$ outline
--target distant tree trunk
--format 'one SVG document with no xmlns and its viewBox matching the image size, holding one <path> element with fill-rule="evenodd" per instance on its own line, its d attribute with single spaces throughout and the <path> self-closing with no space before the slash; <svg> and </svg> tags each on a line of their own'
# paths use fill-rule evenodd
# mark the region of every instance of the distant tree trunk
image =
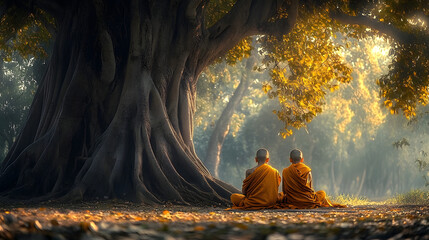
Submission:
<svg viewBox="0 0 429 240">
<path fill-rule="evenodd" d="M 311 165 L 313 158 L 313 152 L 315 147 L 315 143 L 314 139 L 313 139 L 309 140 L 309 142 L 310 146 L 309 146 L 308 150 L 306 150 L 308 153 L 306 158 L 305 160 L 311 167 Z"/>
<path fill-rule="evenodd" d="M 6 148 L 10 148 L 12 139 L 10 139 L 7 133 L 4 130 L 0 132 L 0 163 L 1 163 L 4 157 L 4 153 L 6 149 Z M 0 52 L 0 83 L 2 83 L 3 83 L 4 79 L 4 73 L 3 69 L 4 65 L 3 56 Z M 5 117 L 3 113 L 1 116 L 0 114 L 0 129 L 3 129 L 2 124 L 6 124 L 7 121 L 3 121 L 2 117 L 3 118 Z M 0 103 L 0 104 L 4 104 L 5 103 Z"/>
<path fill-rule="evenodd" d="M 0 52 L 0 82 L 4 82 L 3 81 L 4 74 L 3 71 L 4 63 L 3 56 Z"/>
<path fill-rule="evenodd" d="M 331 164 L 331 169 L 330 167 L 331 173 L 331 178 L 332 190 L 333 190 L 335 195 L 338 195 L 338 188 L 336 179 L 335 174 L 334 161 L 332 161 Z"/>
<path fill-rule="evenodd" d="M 360 179 L 358 191 L 357 190 L 356 196 L 359 196 L 361 194 L 363 187 L 366 177 L 366 168 L 365 168 Z"/>
<path fill-rule="evenodd" d="M 112 1 L 107 0 L 47 1 L 33 0 L 30 7 L 40 7 L 53 15 L 57 22 L 58 30 L 49 66 L 32 104 L 27 122 L 0 168 L 0 195 L 4 197 L 42 200 L 56 198 L 67 200 L 118 198 L 147 203 L 202 203 L 207 204 L 228 203 L 231 192 L 239 192 L 236 188 L 213 177 L 195 154 L 192 138 L 193 125 L 192 120 L 195 108 L 196 84 L 200 72 L 208 65 L 223 55 L 243 38 L 255 34 L 266 34 L 279 29 L 276 24 L 269 21 L 281 6 L 272 1 L 270 5 L 265 1 L 238 1 L 229 13 L 207 30 L 204 25 L 204 1 L 140 1 L 136 0 Z M 288 32 L 294 24 L 285 20 L 280 23 L 283 32 Z M 27 1 L 21 1 L 22 6 L 27 6 Z"/>
<path fill-rule="evenodd" d="M 208 144 L 205 158 L 204 162 L 207 167 L 210 171 L 215 177 L 219 177 L 220 156 L 224 141 L 226 137 L 229 132 L 230 125 L 232 117 L 237 107 L 245 95 L 249 87 L 251 82 L 247 73 L 252 71 L 255 61 L 253 57 L 252 57 L 247 60 L 246 66 L 246 70 L 242 74 L 241 79 L 239 84 L 235 90 L 228 103 L 222 112 L 214 127 L 213 131 L 210 137 Z"/>
</svg>

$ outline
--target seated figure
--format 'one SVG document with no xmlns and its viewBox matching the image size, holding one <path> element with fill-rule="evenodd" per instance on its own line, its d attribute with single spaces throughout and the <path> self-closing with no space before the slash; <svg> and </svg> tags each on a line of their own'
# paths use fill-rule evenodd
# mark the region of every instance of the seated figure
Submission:
<svg viewBox="0 0 429 240">
<path fill-rule="evenodd" d="M 279 172 L 268 164 L 269 160 L 269 152 L 265 149 L 259 149 L 256 154 L 255 161 L 257 162 L 257 166 L 246 171 L 246 177 L 243 182 L 242 190 L 242 194 L 231 194 L 231 201 L 233 205 L 232 209 L 262 209 L 275 207 L 278 197 L 278 190 L 281 180 Z"/>
<path fill-rule="evenodd" d="M 308 166 L 303 163 L 304 159 L 301 150 L 295 149 L 290 152 L 290 159 L 291 165 L 288 167 L 283 169 L 282 176 L 282 182 L 283 198 L 280 204 L 281 208 L 290 208 L 294 209 L 301 208 L 334 207 L 347 207 L 344 205 L 333 203 L 326 197 L 325 191 L 319 191 L 315 192 L 313 189 L 311 170 Z"/>
</svg>

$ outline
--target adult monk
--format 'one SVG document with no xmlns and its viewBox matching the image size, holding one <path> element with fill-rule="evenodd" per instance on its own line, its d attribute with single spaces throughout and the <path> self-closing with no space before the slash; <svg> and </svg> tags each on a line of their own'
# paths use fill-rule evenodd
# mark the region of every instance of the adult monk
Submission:
<svg viewBox="0 0 429 240">
<path fill-rule="evenodd" d="M 268 166 L 269 158 L 269 154 L 268 150 L 262 148 L 257 151 L 255 159 L 257 166 L 246 171 L 246 177 L 243 182 L 242 190 L 242 194 L 231 194 L 231 201 L 233 204 L 233 209 L 253 209 L 251 210 L 270 208 L 274 207 L 278 199 L 278 188 L 281 182 L 281 178 L 278 171 L 269 165 Z"/>
<path fill-rule="evenodd" d="M 326 193 L 323 190 L 315 192 L 313 188 L 311 170 L 308 166 L 304 164 L 304 160 L 302 152 L 297 149 L 293 149 L 290 154 L 290 159 L 291 165 L 283 170 L 282 175 L 283 180 L 282 182 L 283 198 L 281 206 L 285 208 L 307 208 L 330 207 L 347 207 L 344 205 L 333 203 L 326 197 Z"/>
</svg>

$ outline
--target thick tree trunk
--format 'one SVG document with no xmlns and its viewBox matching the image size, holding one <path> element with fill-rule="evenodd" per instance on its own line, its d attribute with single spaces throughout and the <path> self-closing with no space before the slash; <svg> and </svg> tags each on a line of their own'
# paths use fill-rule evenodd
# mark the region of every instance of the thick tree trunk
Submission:
<svg viewBox="0 0 429 240">
<path fill-rule="evenodd" d="M 214 127 L 213 131 L 210 137 L 208 144 L 205 158 L 204 162 L 209 170 L 215 177 L 219 177 L 220 156 L 224 141 L 226 137 L 229 132 L 230 125 L 232 117 L 237 107 L 240 103 L 249 87 L 251 82 L 247 73 L 252 71 L 255 61 L 254 57 L 252 57 L 247 60 L 246 69 L 243 73 L 239 84 L 235 90 L 228 103 L 222 112 Z"/>
<path fill-rule="evenodd" d="M 26 125 L 0 167 L 0 196 L 41 200 L 52 198 L 73 199 L 119 198 L 148 203 L 172 202 L 179 203 L 227 203 L 232 192 L 239 192 L 235 188 L 212 177 L 195 153 L 192 138 L 192 119 L 195 107 L 196 82 L 201 71 L 209 64 L 218 59 L 245 37 L 256 34 L 287 34 L 295 23 L 298 10 L 298 0 L 284 2 L 261 0 L 240 0 L 235 3 L 230 12 L 209 28 L 205 28 L 203 12 L 207 1 L 193 0 L 176 1 L 164 0 L 125 0 L 121 1 L 101 0 L 51 1 L 37 0 L 32 1 L 16 0 L 18 6 L 39 7 L 53 16 L 57 22 L 58 31 L 49 67 L 35 96 Z M 287 19 L 271 21 L 281 8 L 290 9 Z"/>
<path fill-rule="evenodd" d="M 184 4 L 172 2 L 150 3 L 118 1 L 105 6 L 101 0 L 88 1 L 74 1 L 58 23 L 59 28 L 50 65 L 42 83 L 37 92 L 25 127 L 0 168 L 0 192 L 3 197 L 43 200 L 53 198 L 69 200 L 117 198 L 149 203 L 171 202 L 176 203 L 202 203 L 207 204 L 226 203 L 231 193 L 239 190 L 212 177 L 195 154 L 192 139 L 192 117 L 194 112 L 196 79 L 203 66 L 199 65 L 199 51 L 196 44 L 200 40 L 197 28 L 184 14 Z"/>
</svg>

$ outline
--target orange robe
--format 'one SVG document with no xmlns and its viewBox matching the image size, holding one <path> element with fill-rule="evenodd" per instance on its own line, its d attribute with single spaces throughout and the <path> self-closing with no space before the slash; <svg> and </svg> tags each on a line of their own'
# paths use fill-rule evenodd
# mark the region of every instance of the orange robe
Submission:
<svg viewBox="0 0 429 240">
<path fill-rule="evenodd" d="M 278 188 L 280 184 L 281 180 L 279 173 L 276 169 L 267 164 L 263 164 L 255 169 L 243 182 L 243 189 L 247 195 L 239 194 L 231 194 L 231 201 L 233 204 L 232 209 L 249 209 L 253 210 L 260 209 L 273 208 L 278 200 Z"/>
<path fill-rule="evenodd" d="M 310 187 L 308 181 L 307 183 L 308 176 L 311 170 L 308 166 L 303 163 L 299 163 L 295 164 L 291 164 L 288 168 L 283 169 L 282 176 L 283 180 L 282 183 L 283 195 L 283 199 L 280 206 L 284 208 L 307 208 L 330 207 L 347 207 L 344 205 L 333 203 L 326 197 L 326 193 L 323 191 L 318 191 L 316 192 Z"/>
</svg>

